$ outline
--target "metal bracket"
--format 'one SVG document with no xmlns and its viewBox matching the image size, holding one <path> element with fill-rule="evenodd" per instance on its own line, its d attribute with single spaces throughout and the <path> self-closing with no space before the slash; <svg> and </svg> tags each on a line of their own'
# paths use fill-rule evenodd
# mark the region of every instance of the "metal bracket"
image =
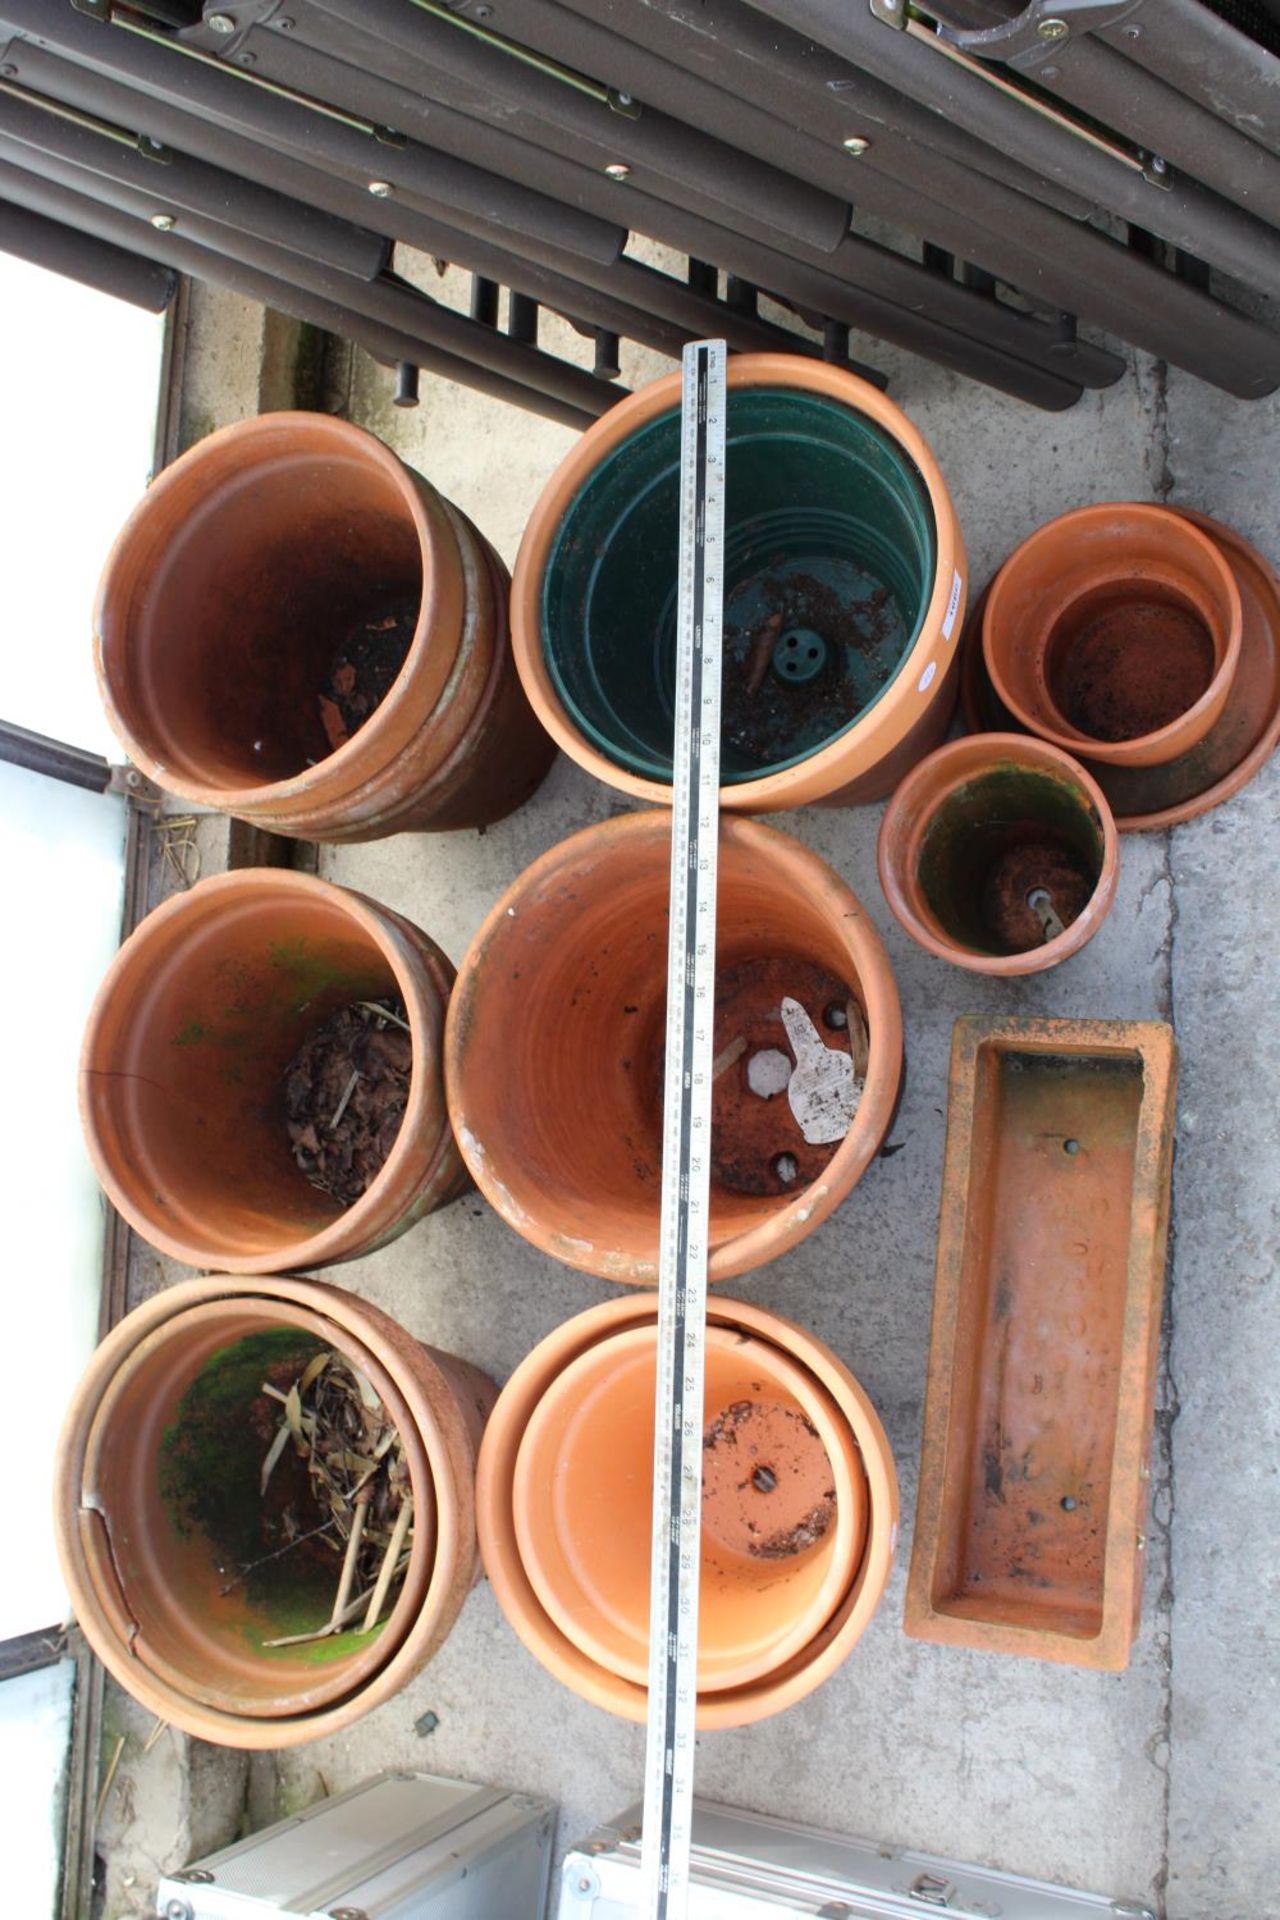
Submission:
<svg viewBox="0 0 1280 1920">
<path fill-rule="evenodd" d="M 639 119 L 642 107 L 628 92 L 610 87 L 494 29 L 461 14 L 440 0 L 410 0 L 410 4 L 427 14 L 460 30 L 495 50 L 609 107 L 611 111 L 629 119 Z"/>
<path fill-rule="evenodd" d="M 209 1869 L 198 1867 L 176 1871 L 167 1877 L 183 1884 L 208 1885 L 215 1883 L 215 1876 Z M 119 770 L 112 768 L 113 773 Z"/>
<path fill-rule="evenodd" d="M 1142 4 L 1142 0 L 1030 0 L 1020 14 L 996 26 L 982 29 L 939 28 L 940 36 L 954 46 L 978 58 L 995 60 L 1019 69 L 1031 69 L 1058 53 L 1073 36 L 1080 36 L 1094 30 L 1119 24 Z"/>
<path fill-rule="evenodd" d="M 112 763 L 109 768 L 108 792 L 118 793 L 146 811 L 158 813 L 163 800 L 162 790 L 137 768 L 130 765 Z M 201 1882 L 211 1881 L 213 1876 L 205 1870 L 192 1870 L 188 1873 L 171 1876 Z"/>
</svg>

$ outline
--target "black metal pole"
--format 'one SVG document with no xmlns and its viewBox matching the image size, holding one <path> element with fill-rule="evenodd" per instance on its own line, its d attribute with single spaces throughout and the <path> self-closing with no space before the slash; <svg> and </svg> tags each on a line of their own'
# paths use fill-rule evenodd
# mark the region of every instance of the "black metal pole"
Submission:
<svg viewBox="0 0 1280 1920">
<path fill-rule="evenodd" d="M 177 287 L 177 275 L 170 269 L 140 259 L 118 247 L 81 233 L 62 223 L 13 205 L 0 204 L 0 251 L 156 314 L 168 308 Z"/>
</svg>

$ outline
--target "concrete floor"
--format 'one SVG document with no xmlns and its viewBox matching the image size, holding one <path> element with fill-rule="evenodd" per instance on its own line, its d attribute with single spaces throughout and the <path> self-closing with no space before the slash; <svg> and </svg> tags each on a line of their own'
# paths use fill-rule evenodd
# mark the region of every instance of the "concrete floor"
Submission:
<svg viewBox="0 0 1280 1920">
<path fill-rule="evenodd" d="M 906 1019 L 908 1078 L 891 1157 L 877 1162 L 835 1218 L 789 1256 L 736 1282 L 738 1293 L 803 1321 L 853 1366 L 883 1416 L 901 1473 L 904 1526 L 898 1566 L 878 1616 L 844 1668 L 810 1700 L 757 1727 L 699 1740 L 698 1790 L 715 1800 L 1145 1901 L 1174 1920 L 1266 1920 L 1280 1915 L 1280 1821 L 1277 1804 L 1280 1331 L 1274 857 L 1280 766 L 1273 765 L 1237 800 L 1177 832 L 1124 838 L 1119 899 L 1099 938 L 1064 968 L 1022 984 L 985 983 L 927 957 L 900 932 L 881 900 L 873 858 L 880 809 L 795 813 L 779 820 L 845 876 L 879 925 L 896 971 Z M 1182 1050 L 1173 1248 L 1165 1362 L 1159 1393 L 1144 1618 L 1129 1671 L 1110 1675 L 924 1645 L 901 1632 L 927 1355 L 949 1041 L 955 1015 L 973 1010 L 1173 1019 Z M 1094 499 L 1157 498 L 1202 508 L 1231 523 L 1280 561 L 1274 458 L 1280 404 L 1235 402 L 1139 355 L 1119 385 L 1059 417 L 1041 414 L 874 343 L 854 341 L 932 444 L 956 500 L 977 588 L 1019 539 L 1053 514 Z M 644 1736 L 563 1691 L 524 1650 L 481 1585 L 443 1651 L 409 1691 L 338 1740 L 278 1756 L 275 1782 L 254 1771 L 257 1818 L 400 1763 L 554 1795 L 566 1843 L 640 1794 Z M 335 1277 L 503 1381 L 535 1341 L 609 1290 L 536 1254 L 473 1196 Z M 561 758 L 533 802 L 492 830 L 323 851 L 320 871 L 406 912 L 458 959 L 490 903 L 543 848 L 625 804 Z M 418 413 L 393 409 L 388 374 L 356 356 L 349 413 L 379 433 L 475 519 L 511 563 L 529 507 L 572 435 L 467 392 L 425 379 Z M 630 352 L 624 376 L 634 385 L 667 364 Z M 424 1739 L 413 1724 L 431 1708 L 439 1725 Z"/>
</svg>

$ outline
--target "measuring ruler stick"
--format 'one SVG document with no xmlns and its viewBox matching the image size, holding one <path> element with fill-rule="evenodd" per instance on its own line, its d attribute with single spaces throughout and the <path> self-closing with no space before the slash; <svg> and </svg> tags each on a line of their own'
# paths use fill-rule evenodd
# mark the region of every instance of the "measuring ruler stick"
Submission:
<svg viewBox="0 0 1280 1920">
<path fill-rule="evenodd" d="M 721 698 L 725 452 L 727 402 L 725 342 L 689 343 L 683 353 L 680 523 L 665 1080 L 646 1776 L 642 1847 L 643 1913 L 647 1920 L 684 1920 L 689 1888 L 696 1703 L 713 1046 Z"/>
</svg>

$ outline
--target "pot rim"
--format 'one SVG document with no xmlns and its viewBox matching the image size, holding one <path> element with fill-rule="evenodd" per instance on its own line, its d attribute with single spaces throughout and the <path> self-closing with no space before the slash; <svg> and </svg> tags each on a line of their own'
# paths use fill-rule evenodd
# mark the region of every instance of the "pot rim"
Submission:
<svg viewBox="0 0 1280 1920">
<path fill-rule="evenodd" d="M 734 813 L 720 817 L 721 851 L 727 841 L 756 849 L 806 879 L 811 897 L 824 902 L 856 964 L 869 1037 L 869 1062 L 863 1093 L 849 1129 L 818 1180 L 749 1230 L 710 1248 L 707 1273 L 712 1284 L 741 1275 L 777 1256 L 815 1230 L 840 1206 L 874 1159 L 895 1110 L 903 1068 L 903 1026 L 900 1002 L 889 956 L 866 910 L 842 877 L 815 853 L 782 830 Z M 449 1118 L 459 1150 L 481 1192 L 509 1225 L 538 1248 L 564 1263 L 616 1283 L 643 1287 L 656 1285 L 657 1257 L 649 1262 L 631 1262 L 641 1273 L 612 1270 L 584 1255 L 579 1244 L 530 1215 L 513 1201 L 486 1147 L 469 1124 L 465 1086 L 463 1034 L 477 975 L 486 962 L 488 947 L 525 898 L 594 841 L 603 841 L 610 854 L 641 836 L 670 836 L 672 815 L 668 808 L 628 812 L 578 830 L 536 858 L 492 906 L 464 954 L 446 1013 L 443 1048 L 445 1087 Z"/>
<path fill-rule="evenodd" d="M 720 1730 L 764 1719 L 807 1696 L 842 1663 L 871 1620 L 885 1591 L 897 1543 L 899 1515 L 897 1475 L 887 1437 L 865 1389 L 831 1350 L 795 1322 L 745 1302 L 714 1297 L 708 1304 L 708 1319 L 751 1331 L 813 1373 L 847 1414 L 862 1456 L 868 1495 L 866 1543 L 860 1566 L 836 1613 L 785 1670 L 742 1688 L 699 1697 L 696 1720 L 699 1731 Z M 643 1295 L 624 1295 L 590 1309 L 554 1330 L 517 1368 L 500 1395 L 481 1446 L 476 1479 L 477 1524 L 485 1568 L 507 1622 L 541 1665 L 581 1697 L 624 1719 L 643 1725 L 647 1712 L 647 1690 L 612 1675 L 589 1661 L 542 1616 L 514 1548 L 514 1529 L 508 1515 L 513 1445 L 518 1445 L 524 1406 L 535 1400 L 542 1379 L 554 1377 L 568 1354 L 592 1344 L 601 1332 L 654 1318 L 657 1302 Z"/>
<path fill-rule="evenodd" d="M 715 1677 L 704 1681 L 701 1691 L 716 1692 L 753 1682 L 801 1651 L 832 1615 L 856 1574 L 865 1546 L 868 1515 L 860 1452 L 830 1393 L 782 1349 L 755 1336 L 712 1324 L 707 1329 L 708 1344 L 740 1351 L 743 1344 L 760 1356 L 761 1371 L 799 1403 L 822 1443 L 835 1485 L 836 1503 L 828 1568 L 813 1597 L 789 1628 L 778 1632 L 764 1651 L 749 1655 L 722 1653 Z M 513 1465 L 513 1506 L 522 1562 L 539 1601 L 553 1623 L 598 1664 L 634 1682 L 636 1674 L 623 1671 L 592 1628 L 568 1623 L 557 1597 L 548 1600 L 550 1582 L 530 1550 L 531 1521 L 527 1510 L 532 1461 L 527 1445 L 552 1395 L 568 1398 L 570 1376 L 582 1392 L 588 1384 L 582 1377 L 607 1365 L 621 1351 L 656 1350 L 656 1321 L 613 1331 L 585 1351 L 570 1358 L 543 1393 L 520 1437 Z M 647 1615 L 648 1583 L 643 1600 Z"/>
<path fill-rule="evenodd" d="M 383 1195 L 393 1190 L 416 1150 L 416 1136 L 431 1107 L 431 1082 L 438 1082 L 443 1054 L 441 1012 L 415 978 L 414 955 L 396 919 L 384 919 L 381 910 L 365 895 L 316 877 L 286 869 L 248 868 L 210 876 L 160 904 L 142 920 L 117 951 L 94 997 L 77 1064 L 81 1125 L 95 1173 L 112 1204 L 148 1243 L 187 1265 L 234 1274 L 255 1274 L 265 1260 L 287 1269 L 305 1268 L 348 1257 L 353 1235 L 365 1218 L 376 1219 Z M 182 1239 L 138 1208 L 104 1151 L 88 1098 L 89 1084 L 99 1070 L 91 1063 L 111 1002 L 124 984 L 148 966 L 148 949 L 172 922 L 192 914 L 192 902 L 206 903 L 220 894 L 262 893 L 270 888 L 305 899 L 322 899 L 349 916 L 373 942 L 392 969 L 410 1024 L 413 1052 L 408 1099 L 398 1134 L 382 1167 L 362 1196 L 320 1231 L 292 1243 L 239 1255 L 220 1247 Z M 441 1133 L 447 1137 L 447 1118 L 441 1113 Z"/>
<path fill-rule="evenodd" d="M 859 722 L 795 765 L 720 789 L 723 809 L 771 811 L 805 805 L 848 785 L 899 743 L 919 717 L 921 697 L 944 676 L 962 624 L 966 563 L 954 509 L 938 463 L 922 434 L 892 401 L 854 373 L 801 355 L 774 352 L 730 355 L 727 366 L 727 387 L 780 387 L 808 391 L 865 415 L 903 449 L 917 468 L 933 514 L 937 554 L 934 584 L 915 637 L 892 680 L 874 703 L 878 736 L 889 735 L 886 745 L 864 764 L 865 754 L 850 752 L 850 740 Z M 512 647 L 519 677 L 540 720 L 567 755 L 607 785 L 656 806 L 671 807 L 672 785 L 627 772 L 592 746 L 579 731 L 561 701 L 544 658 L 540 637 L 542 585 L 552 542 L 566 510 L 596 466 L 633 431 L 681 402 L 682 374 L 677 371 L 658 378 L 611 408 L 580 436 L 546 484 L 526 524 L 512 577 L 511 604 Z"/>
<path fill-rule="evenodd" d="M 1205 531 L 1172 508 L 1145 502 L 1101 502 L 1073 509 L 1037 527 L 1008 557 L 989 583 L 981 630 L 982 656 L 993 687 L 1002 704 L 1037 738 L 1076 756 L 1114 764 L 1156 764 L 1193 748 L 1219 716 L 1238 667 L 1242 644 L 1243 608 L 1236 577 L 1221 550 Z M 1026 710 L 1006 682 L 992 640 L 1009 588 L 1010 569 L 1024 556 L 1069 540 L 1076 530 L 1101 522 L 1114 522 L 1119 513 L 1153 529 L 1176 530 L 1175 538 L 1185 537 L 1223 586 L 1230 613 L 1224 656 L 1203 693 L 1177 717 L 1160 728 L 1124 741 L 1104 741 L 1070 728 L 1061 714 L 1060 725 L 1049 725 Z"/>
<path fill-rule="evenodd" d="M 1065 750 L 1037 736 L 1008 733 L 984 733 L 961 736 L 928 754 L 903 780 L 884 811 L 877 838 L 877 868 L 887 903 L 901 926 L 928 953 L 968 971 L 993 977 L 1013 977 L 1046 970 L 1071 957 L 1093 937 L 1111 909 L 1119 880 L 1119 838 L 1112 810 L 1096 779 Z M 1058 937 L 1024 953 L 986 955 L 966 948 L 938 931 L 913 902 L 916 862 L 924 836 L 939 808 L 960 787 L 981 776 L 981 764 L 965 766 L 979 748 L 986 751 L 988 763 L 1009 761 L 1063 777 L 1084 792 L 1097 816 L 1103 839 L 1101 874 L 1083 910 Z M 906 837 L 901 864 L 907 875 L 907 885 L 890 845 L 901 822 Z M 929 792 L 945 777 L 941 791 Z"/>
<path fill-rule="evenodd" d="M 367 1375 L 400 1435 L 415 1492 L 415 1515 L 423 1512 L 422 1492 L 430 1496 L 431 1524 L 420 1537 L 417 1525 L 409 1565 L 379 1633 L 330 1666 L 313 1671 L 314 1685 L 303 1687 L 301 1674 L 294 1668 L 295 1692 L 309 1695 L 304 1712 L 337 1702 L 353 1693 L 388 1660 L 403 1641 L 414 1616 L 429 1602 L 435 1558 L 435 1493 L 430 1461 L 405 1397 L 382 1361 L 352 1332 L 309 1306 L 241 1295 L 191 1304 L 180 1313 L 182 1327 L 201 1331 L 216 1323 L 255 1318 L 313 1333 Z M 156 1326 L 129 1349 L 111 1375 L 91 1415 L 85 1436 L 84 1473 L 86 1495 L 95 1493 L 95 1463 L 110 1438 L 105 1426 L 130 1381 L 175 1335 L 172 1321 Z M 145 1656 L 135 1654 L 156 1677 L 198 1705 L 257 1718 L 291 1717 L 287 1688 L 273 1701 L 254 1706 L 233 1704 L 230 1689 L 192 1690 L 181 1669 L 149 1647 Z M 219 1667 L 219 1655 L 207 1652 L 210 1644 L 218 1646 L 217 1636 L 203 1635 L 191 1645 L 200 1648 L 211 1674 Z M 81 1502 L 108 1519 L 107 1510 L 99 1499 L 91 1497 Z M 264 1667 L 284 1675 L 288 1664 L 263 1661 Z M 107 1558 L 116 1579 L 113 1551 L 108 1530 Z"/>
<path fill-rule="evenodd" d="M 474 560 L 463 548 L 448 514 L 440 510 L 428 483 L 368 429 L 330 415 L 302 410 L 260 414 L 230 424 L 204 437 L 156 476 L 113 541 L 96 590 L 93 613 L 93 651 L 98 690 L 109 720 L 131 761 L 156 782 L 183 799 L 233 814 L 260 813 L 290 801 L 314 803 L 317 788 L 327 788 L 336 773 L 340 800 L 353 782 L 375 780 L 389 758 L 405 746 L 431 710 L 453 674 L 462 642 L 466 608 L 472 598 L 461 584 L 475 573 Z M 398 675 L 372 714 L 343 745 L 315 764 L 281 780 L 238 786 L 211 785 L 186 778 L 155 757 L 129 727 L 112 693 L 103 628 L 107 600 L 136 528 L 186 482 L 188 473 L 240 442 L 261 440 L 284 433 L 298 440 L 306 435 L 346 445 L 354 456 L 379 469 L 400 494 L 417 536 L 422 572 L 422 601 L 408 652 Z M 440 658 L 431 674 L 409 672 L 419 667 L 429 642 Z M 445 579 L 441 560 L 457 569 L 454 581 Z M 453 634 L 442 643 L 441 632 Z"/>
<path fill-rule="evenodd" d="M 299 1276 L 216 1275 L 177 1282 L 138 1307 L 112 1329 L 92 1355 L 70 1401 L 57 1445 L 53 1482 L 56 1545 L 74 1615 L 99 1658 L 125 1690 L 158 1715 L 196 1737 L 247 1750 L 267 1750 L 300 1744 L 347 1728 L 364 1713 L 392 1698 L 425 1664 L 451 1626 L 471 1583 L 474 1560 L 474 1488 L 470 1475 L 456 1467 L 443 1424 L 426 1393 L 409 1374 L 382 1324 L 395 1325 L 373 1305 L 329 1283 Z M 78 1515 L 86 1442 L 93 1415 L 118 1361 L 136 1341 L 195 1303 L 257 1295 L 307 1306 L 352 1332 L 377 1355 L 403 1393 L 426 1449 L 436 1498 L 437 1532 L 432 1584 L 461 1561 L 467 1585 L 457 1594 L 461 1576 L 452 1576 L 434 1611 L 424 1605 L 388 1661 L 356 1692 L 318 1711 L 277 1718 L 257 1718 L 197 1706 L 145 1670 L 102 1624 L 100 1602 L 81 1570 L 81 1551 L 72 1517 Z M 421 1365 L 437 1372 L 433 1354 L 401 1328 L 422 1352 Z M 451 1404 L 451 1385 L 442 1373 L 441 1403 Z"/>
</svg>

